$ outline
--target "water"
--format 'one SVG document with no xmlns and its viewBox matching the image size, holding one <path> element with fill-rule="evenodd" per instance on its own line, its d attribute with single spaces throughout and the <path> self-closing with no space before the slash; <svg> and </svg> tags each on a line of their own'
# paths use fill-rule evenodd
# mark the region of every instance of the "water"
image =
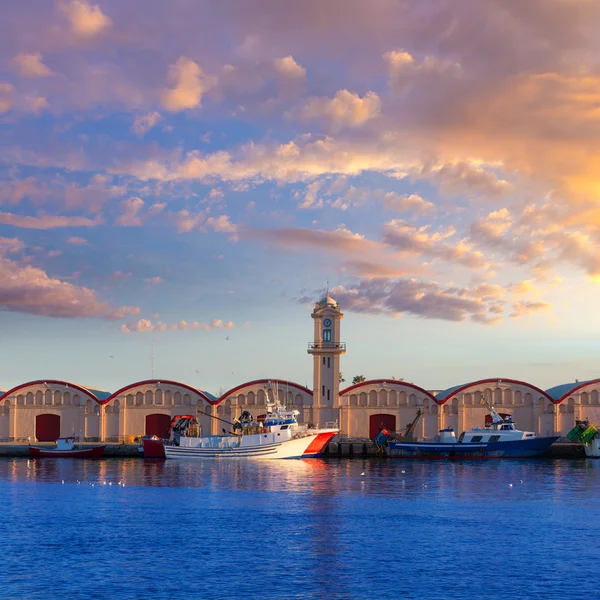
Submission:
<svg viewBox="0 0 600 600">
<path fill-rule="evenodd" d="M 596 575 L 600 551 L 600 461 L 536 460 L 522 461 L 440 462 L 360 460 L 254 461 L 188 461 L 0 459 L 2 570 L 1 599 L 187 599 L 238 598 L 383 599 L 416 598 L 439 599 L 586 598 L 600 597 Z"/>
</svg>

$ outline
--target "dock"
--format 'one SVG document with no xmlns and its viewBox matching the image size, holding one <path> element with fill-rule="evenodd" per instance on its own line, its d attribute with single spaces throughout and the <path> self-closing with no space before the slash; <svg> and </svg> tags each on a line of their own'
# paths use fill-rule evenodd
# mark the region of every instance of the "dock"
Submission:
<svg viewBox="0 0 600 600">
<path fill-rule="evenodd" d="M 359 441 L 350 441 L 330 442 L 324 455 L 329 458 L 358 458 L 382 456 L 376 447 L 371 441 L 357 440 Z M 559 441 L 551 446 L 548 458 L 573 459 L 585 458 L 585 452 L 582 444 L 568 441 Z M 107 443 L 102 458 L 144 458 L 137 444 Z M 29 457 L 29 445 L 22 443 L 0 442 L 0 458 L 7 457 Z M 82 447 L 91 447 L 100 445 L 100 442 L 83 442 Z M 54 445 L 50 443 L 36 443 L 35 446 L 52 448 Z"/>
</svg>

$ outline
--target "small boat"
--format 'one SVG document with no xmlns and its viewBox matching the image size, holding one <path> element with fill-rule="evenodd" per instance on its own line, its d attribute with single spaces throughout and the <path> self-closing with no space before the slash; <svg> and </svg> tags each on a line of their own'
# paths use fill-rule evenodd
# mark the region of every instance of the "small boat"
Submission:
<svg viewBox="0 0 600 600">
<path fill-rule="evenodd" d="M 585 419 L 586 420 L 577 420 L 575 427 L 566 435 L 571 441 L 583 443 L 586 457 L 593 458 L 600 458 L 600 437 L 598 428 Z"/>
<path fill-rule="evenodd" d="M 534 432 L 521 431 L 517 429 L 509 415 L 499 415 L 491 405 L 486 403 L 490 414 L 489 425 L 483 428 L 475 428 L 461 433 L 458 439 L 452 428 L 442 429 L 434 441 L 418 441 L 414 439 L 404 439 L 394 440 L 391 434 L 382 435 L 382 430 L 373 441 L 380 446 L 384 443 L 384 451 L 388 456 L 396 458 L 459 459 L 518 458 L 538 457 L 547 452 L 552 444 L 561 436 L 537 437 Z M 409 427 L 413 430 L 420 413 Z"/>
<path fill-rule="evenodd" d="M 98 458 L 104 451 L 106 445 L 92 447 L 90 448 L 75 447 L 76 437 L 66 437 L 57 439 L 55 448 L 29 446 L 29 450 L 30 456 L 37 457 L 72 458 Z"/>
<path fill-rule="evenodd" d="M 223 429 L 224 435 L 204 435 L 195 417 L 186 416 L 173 418 L 169 439 L 162 442 L 164 455 L 168 459 L 190 458 L 195 459 L 220 458 L 258 458 L 263 459 L 312 458 L 321 456 L 330 441 L 339 431 L 338 426 L 322 429 L 298 423 L 297 418 L 300 413 L 296 410 L 287 410 L 278 403 L 269 403 L 263 420 L 253 419 L 249 411 L 244 411 L 241 416 L 230 424 L 234 430 L 228 433 Z M 144 457 L 155 457 L 160 453 L 156 446 L 157 440 L 144 440 Z"/>
</svg>

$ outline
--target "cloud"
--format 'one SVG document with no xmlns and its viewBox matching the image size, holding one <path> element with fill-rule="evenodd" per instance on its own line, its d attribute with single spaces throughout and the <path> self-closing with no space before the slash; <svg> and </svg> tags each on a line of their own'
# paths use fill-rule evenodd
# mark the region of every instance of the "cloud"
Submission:
<svg viewBox="0 0 600 600">
<path fill-rule="evenodd" d="M 433 167 L 428 172 L 425 168 L 418 176 L 427 178 L 438 184 L 443 194 L 451 196 L 472 197 L 481 197 L 492 200 L 509 195 L 515 187 L 505 180 L 498 178 L 496 174 L 466 161 L 460 161 L 453 164 L 445 164 Z"/>
<path fill-rule="evenodd" d="M 110 276 L 111 279 L 115 281 L 126 281 L 130 279 L 132 274 L 131 272 L 127 272 L 125 273 L 121 271 L 117 271 L 113 272 Z"/>
<path fill-rule="evenodd" d="M 118 320 L 139 313 L 139 308 L 130 306 L 115 307 L 98 299 L 96 292 L 88 288 L 77 286 L 50 276 L 40 268 L 30 265 L 21 265 L 16 262 L 0 257 L 0 277 L 3 283 L 0 287 L 0 310 L 43 316 L 66 318 L 100 318 Z"/>
<path fill-rule="evenodd" d="M 281 76 L 295 79 L 300 78 L 306 78 L 306 69 L 300 66 L 291 55 L 285 57 L 276 59 L 274 62 L 275 69 Z"/>
<path fill-rule="evenodd" d="M 364 280 L 357 284 L 336 287 L 330 291 L 333 297 L 348 311 L 370 314 L 384 314 L 399 316 L 404 313 L 428 319 L 439 319 L 451 321 L 463 321 L 467 319 L 484 324 L 497 323 L 501 317 L 491 309 L 491 305 L 475 295 L 467 288 L 444 288 L 437 283 L 421 281 L 411 278 L 403 279 L 376 279 Z M 307 299 L 303 297 L 300 301 L 304 303 Z"/>
<path fill-rule="evenodd" d="M 381 100 L 375 92 L 369 91 L 362 98 L 357 94 L 344 89 L 338 91 L 333 98 L 322 97 L 309 99 L 306 105 L 297 111 L 288 113 L 291 116 L 297 115 L 301 120 L 324 120 L 332 125 L 333 131 L 338 131 L 343 127 L 357 127 L 378 116 L 381 110 Z"/>
<path fill-rule="evenodd" d="M 162 278 L 158 276 L 154 276 L 154 277 L 144 279 L 144 282 L 148 284 L 154 284 L 152 285 L 160 284 L 164 282 L 163 278 Z"/>
<path fill-rule="evenodd" d="M 12 59 L 12 63 L 17 69 L 21 76 L 34 78 L 41 77 L 47 77 L 52 75 L 52 70 L 42 62 L 42 53 L 19 53 Z"/>
<path fill-rule="evenodd" d="M 454 61 L 441 59 L 431 56 L 427 56 L 420 62 L 416 60 L 413 55 L 406 51 L 402 50 L 394 50 L 384 53 L 383 58 L 388 67 L 390 78 L 392 85 L 402 84 L 407 79 L 416 75 L 437 75 L 450 74 L 454 76 L 460 75 L 462 71 L 461 65 Z"/>
<path fill-rule="evenodd" d="M 111 19 L 104 14 L 99 5 L 91 4 L 85 0 L 71 0 L 71 2 L 58 4 L 60 9 L 68 20 L 71 31 L 77 36 L 83 38 L 91 38 L 98 35 L 110 27 L 112 23 Z"/>
<path fill-rule="evenodd" d="M 0 237 L 0 256 L 3 256 L 9 253 L 16 253 L 21 251 L 25 248 L 25 244 L 17 238 L 12 238 Z"/>
<path fill-rule="evenodd" d="M 454 236 L 455 231 L 452 227 L 445 231 L 429 233 L 428 226 L 417 227 L 400 220 L 392 220 L 384 225 L 384 232 L 383 241 L 404 253 L 424 256 L 440 260 L 455 262 L 469 268 L 482 268 L 487 266 L 487 262 L 484 256 L 480 251 L 476 250 L 464 240 L 458 240 L 452 243 L 444 241 Z"/>
<path fill-rule="evenodd" d="M 142 224 L 140 217 L 138 213 L 144 207 L 144 202 L 141 198 L 133 197 L 123 201 L 120 205 L 122 213 L 116 220 L 116 224 L 125 227 L 130 227 L 141 226 Z"/>
<path fill-rule="evenodd" d="M 17 215 L 12 213 L 0 212 L 0 224 L 9 225 L 16 227 L 41 230 L 68 227 L 94 227 L 102 224 L 103 220 L 100 216 L 90 219 L 86 217 L 72 216 L 73 217 L 44 215 L 40 216 L 25 216 Z"/>
<path fill-rule="evenodd" d="M 551 309 L 551 305 L 546 302 L 534 302 L 522 301 L 513 304 L 513 311 L 508 315 L 512 318 L 518 318 L 526 316 L 529 316 L 535 312 L 546 312 Z"/>
<path fill-rule="evenodd" d="M 224 322 L 221 320 L 214 320 L 210 323 L 202 323 L 197 321 L 189 322 L 182 320 L 178 323 L 168 324 L 158 321 L 153 321 L 146 319 L 141 319 L 136 322 L 121 325 L 119 330 L 123 333 L 144 333 L 160 331 L 209 331 L 215 329 L 233 329 L 235 326 L 232 321 Z"/>
<path fill-rule="evenodd" d="M 173 88 L 162 90 L 161 100 L 163 107 L 170 112 L 179 112 L 183 110 L 190 109 L 200 106 L 204 93 L 214 85 L 216 80 L 212 77 L 205 75 L 201 67 L 191 59 L 181 55 L 176 64 L 169 67 L 169 81 L 174 84 Z"/>
<path fill-rule="evenodd" d="M 159 112 L 154 111 L 143 115 L 138 115 L 135 119 L 131 129 L 138 137 L 142 137 L 160 121 L 162 117 Z"/>
<path fill-rule="evenodd" d="M 76 236 L 72 236 L 72 237 L 67 238 L 66 243 L 73 245 L 86 246 L 92 245 L 84 238 Z"/>
<path fill-rule="evenodd" d="M 217 217 L 210 217 L 206 220 L 206 224 L 216 232 L 218 232 L 234 234 L 233 238 L 237 239 L 237 234 L 239 230 L 237 225 L 231 222 L 229 216 L 225 215 L 221 215 Z"/>
<path fill-rule="evenodd" d="M 13 107 L 14 99 L 15 89 L 13 85 L 5 82 L 0 82 L 0 114 L 8 111 Z"/>
</svg>

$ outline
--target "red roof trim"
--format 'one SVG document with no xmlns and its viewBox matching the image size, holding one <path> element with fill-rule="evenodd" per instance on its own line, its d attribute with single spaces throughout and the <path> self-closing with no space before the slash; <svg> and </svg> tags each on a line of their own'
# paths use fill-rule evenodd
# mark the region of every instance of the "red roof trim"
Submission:
<svg viewBox="0 0 600 600">
<path fill-rule="evenodd" d="M 20 390 L 30 386 L 47 384 L 62 385 L 75 389 L 83 393 L 93 399 L 99 404 L 103 404 L 103 402 L 87 389 L 76 384 L 70 382 L 58 380 L 46 379 L 48 380 L 37 380 L 21 384 L 9 390 L 0 396 L 0 401 L 7 396 L 11 395 Z"/>
<path fill-rule="evenodd" d="M 245 387 L 260 384 L 272 382 L 275 383 L 283 384 L 294 387 L 305 392 L 311 396 L 313 396 L 313 391 L 304 386 L 297 384 L 293 382 L 284 380 L 276 379 L 261 379 L 257 380 L 254 380 L 237 386 L 231 389 L 222 395 L 217 402 L 217 404 L 221 402 L 239 390 Z"/>
<path fill-rule="evenodd" d="M 163 379 L 151 379 L 133 383 L 128 385 L 113 393 L 111 396 L 101 403 L 106 404 L 108 403 L 116 397 L 121 395 L 125 392 L 136 387 L 151 384 L 158 384 L 156 383 L 171 385 L 175 385 L 191 391 L 204 399 L 208 404 L 217 404 L 217 402 L 212 400 L 203 393 L 202 391 L 187 384 L 171 380 Z"/>
<path fill-rule="evenodd" d="M 417 385 L 407 382 L 398 380 L 390 379 L 377 379 L 375 380 L 369 380 L 352 385 L 339 392 L 340 396 L 347 394 L 351 391 L 363 386 L 377 384 L 394 384 L 408 387 L 423 393 L 428 397 L 433 400 L 438 404 L 443 404 L 437 400 L 431 393 Z"/>
<path fill-rule="evenodd" d="M 543 390 L 527 382 L 518 380 L 503 378 L 490 378 L 482 380 L 469 383 L 462 386 L 455 390 L 445 398 L 446 399 L 440 403 L 445 404 L 450 399 L 466 389 L 487 383 L 499 383 L 497 382 L 506 383 L 513 383 L 531 388 L 535 390 L 549 400 L 556 404 L 558 403 L 553 400 L 552 397 Z"/>
</svg>

